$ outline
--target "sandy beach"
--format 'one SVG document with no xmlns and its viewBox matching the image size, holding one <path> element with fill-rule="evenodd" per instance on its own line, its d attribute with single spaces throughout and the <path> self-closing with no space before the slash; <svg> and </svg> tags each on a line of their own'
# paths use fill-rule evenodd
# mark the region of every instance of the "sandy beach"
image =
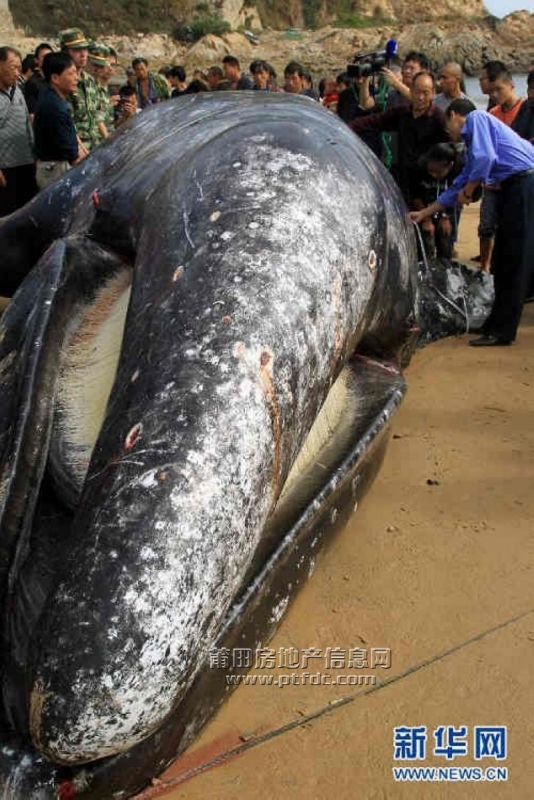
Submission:
<svg viewBox="0 0 534 800">
<path fill-rule="evenodd" d="M 344 800 L 484 798 L 531 798 L 534 784 L 531 669 L 534 634 L 533 566 L 534 468 L 534 305 L 527 305 L 516 344 L 508 348 L 468 348 L 468 334 L 438 342 L 417 353 L 406 373 L 409 393 L 393 422 L 393 434 L 382 470 L 363 503 L 317 564 L 317 569 L 285 617 L 269 647 L 277 652 L 320 653 L 309 657 L 307 671 L 340 677 L 364 673 L 375 678 L 373 685 L 251 685 L 239 687 L 191 748 L 138 799 L 194 800 L 240 798 L 257 800 L 337 797 Z M 392 768 L 398 766 L 506 768 L 508 774 L 485 772 L 486 781 L 405 783 L 394 780 Z M 394 761 L 394 728 L 425 728 L 423 759 Z M 472 206 L 463 214 L 459 243 L 460 259 L 466 261 L 478 251 L 476 228 L 479 207 Z M 499 761 L 479 744 L 486 725 L 507 731 L 506 747 Z M 356 652 L 368 660 L 369 668 L 334 668 L 332 657 Z M 371 666 L 371 650 L 389 652 L 390 666 Z M 275 675 L 289 670 L 254 669 L 250 675 Z M 450 760 L 440 748 L 456 741 L 458 747 Z"/>
</svg>

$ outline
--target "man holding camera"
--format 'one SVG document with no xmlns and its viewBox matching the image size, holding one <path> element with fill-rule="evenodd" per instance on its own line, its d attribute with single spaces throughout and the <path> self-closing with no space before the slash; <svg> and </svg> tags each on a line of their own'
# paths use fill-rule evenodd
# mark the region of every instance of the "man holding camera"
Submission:
<svg viewBox="0 0 534 800">
<path fill-rule="evenodd" d="M 390 88 L 387 97 L 386 110 L 398 105 L 408 105 L 411 101 L 411 92 L 414 76 L 421 72 L 429 71 L 430 67 L 429 61 L 425 54 L 411 50 L 404 58 L 400 66 L 400 75 L 395 68 L 395 59 L 390 59 L 387 65 L 380 70 L 380 74 L 383 76 Z"/>
<path fill-rule="evenodd" d="M 409 105 L 397 105 L 381 113 L 373 114 L 353 120 L 349 125 L 356 133 L 367 131 L 396 132 L 398 139 L 398 163 L 395 170 L 394 177 L 410 210 L 418 210 L 424 208 L 429 202 L 426 173 L 422 167 L 420 159 L 435 144 L 450 140 L 445 125 L 445 114 L 433 104 L 435 89 L 435 81 L 430 73 L 422 71 L 416 74 L 413 79 L 410 92 L 411 101 Z M 426 223 L 420 228 L 424 247 L 427 257 L 432 258 L 436 255 L 436 245 L 432 227 Z"/>
<path fill-rule="evenodd" d="M 413 79 L 411 90 L 411 102 L 408 106 L 400 105 L 383 112 L 357 118 L 350 122 L 349 126 L 358 134 L 363 131 L 394 131 L 398 133 L 400 160 L 398 167 L 398 185 L 410 209 L 414 210 L 425 206 L 423 184 L 426 177 L 418 162 L 421 157 L 435 144 L 450 140 L 445 125 L 445 114 L 433 105 L 435 82 L 433 76 L 427 72 L 419 72 Z"/>
</svg>

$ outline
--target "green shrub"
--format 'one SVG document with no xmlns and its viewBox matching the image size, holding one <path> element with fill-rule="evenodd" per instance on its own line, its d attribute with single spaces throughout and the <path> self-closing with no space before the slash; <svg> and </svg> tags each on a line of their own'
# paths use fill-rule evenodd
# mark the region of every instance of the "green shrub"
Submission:
<svg viewBox="0 0 534 800">
<path fill-rule="evenodd" d="M 175 40 L 186 42 L 193 42 L 197 41 L 207 34 L 211 34 L 220 36 L 231 30 L 230 24 L 219 17 L 211 15 L 206 15 L 186 22 L 182 22 L 173 29 L 172 35 Z"/>
<path fill-rule="evenodd" d="M 304 23 L 307 28 L 314 29 L 317 27 L 318 17 L 318 13 L 320 10 L 322 5 L 321 0 L 307 0 L 307 2 L 303 3 L 303 17 Z"/>
<path fill-rule="evenodd" d="M 371 17 L 347 14 L 347 15 L 344 14 L 339 16 L 333 24 L 335 27 L 348 28 L 366 28 L 379 26 L 393 24 L 393 20 L 389 18 L 375 16 Z"/>
<path fill-rule="evenodd" d="M 87 37 L 97 37 L 103 33 L 119 33 L 127 35 L 138 32 L 167 31 L 170 23 L 172 0 L 93 0 L 89 3 L 84 0 L 11 0 L 10 7 L 16 25 L 22 27 L 34 36 L 46 36 L 52 38 L 63 28 L 74 27 L 81 27 Z"/>
</svg>

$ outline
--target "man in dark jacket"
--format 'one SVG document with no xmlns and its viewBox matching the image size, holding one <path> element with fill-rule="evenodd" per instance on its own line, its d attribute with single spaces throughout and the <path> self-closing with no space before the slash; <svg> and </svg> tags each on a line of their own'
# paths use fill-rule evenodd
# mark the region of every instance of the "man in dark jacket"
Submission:
<svg viewBox="0 0 534 800">
<path fill-rule="evenodd" d="M 36 47 L 35 52 L 36 65 L 33 74 L 25 83 L 23 91 L 32 122 L 39 93 L 47 86 L 42 70 L 42 66 L 44 58 L 48 53 L 52 52 L 52 48 L 48 43 L 42 42 Z"/>
<path fill-rule="evenodd" d="M 252 90 L 254 87 L 252 80 L 242 72 L 237 58 L 228 54 L 222 60 L 224 76 L 229 83 L 229 88 L 233 90 Z"/>
<path fill-rule="evenodd" d="M 435 82 L 433 76 L 426 72 L 420 72 L 414 77 L 411 92 L 411 103 L 407 106 L 399 105 L 381 113 L 358 117 L 348 124 L 357 133 L 364 131 L 397 131 L 399 136 L 399 154 L 398 184 L 410 209 L 421 208 L 422 186 L 426 176 L 419 164 L 419 159 L 435 144 L 449 140 L 445 125 L 445 114 L 433 105 Z"/>
<path fill-rule="evenodd" d="M 534 70 L 528 74 L 527 81 L 527 99 L 523 101 L 511 127 L 522 137 L 534 144 Z"/>
<path fill-rule="evenodd" d="M 35 111 L 34 123 L 35 149 L 37 160 L 37 185 L 42 189 L 67 171 L 71 165 L 79 161 L 79 145 L 75 127 L 67 99 L 77 87 L 78 75 L 75 64 L 66 52 L 47 54 L 43 61 L 43 73 L 47 84 L 45 89 L 40 93 Z"/>
</svg>

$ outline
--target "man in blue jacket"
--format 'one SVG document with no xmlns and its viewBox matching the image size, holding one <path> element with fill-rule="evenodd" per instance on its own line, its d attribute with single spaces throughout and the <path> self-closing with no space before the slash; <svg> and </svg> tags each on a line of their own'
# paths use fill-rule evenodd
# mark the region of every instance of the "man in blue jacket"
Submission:
<svg viewBox="0 0 534 800">
<path fill-rule="evenodd" d="M 484 327 L 484 334 L 468 343 L 474 347 L 510 345 L 515 339 L 523 307 L 534 273 L 534 147 L 493 116 L 477 109 L 469 100 L 459 99 L 452 102 L 446 111 L 447 129 L 452 140 L 464 140 L 466 147 L 466 158 L 463 170 L 450 187 L 438 197 L 436 202 L 419 211 L 410 213 L 410 218 L 416 223 L 448 206 L 458 203 L 463 205 L 471 202 L 474 190 L 481 184 L 500 187 L 498 207 L 498 225 L 492 260 L 492 272 L 494 277 L 495 299 L 491 314 Z"/>
</svg>

